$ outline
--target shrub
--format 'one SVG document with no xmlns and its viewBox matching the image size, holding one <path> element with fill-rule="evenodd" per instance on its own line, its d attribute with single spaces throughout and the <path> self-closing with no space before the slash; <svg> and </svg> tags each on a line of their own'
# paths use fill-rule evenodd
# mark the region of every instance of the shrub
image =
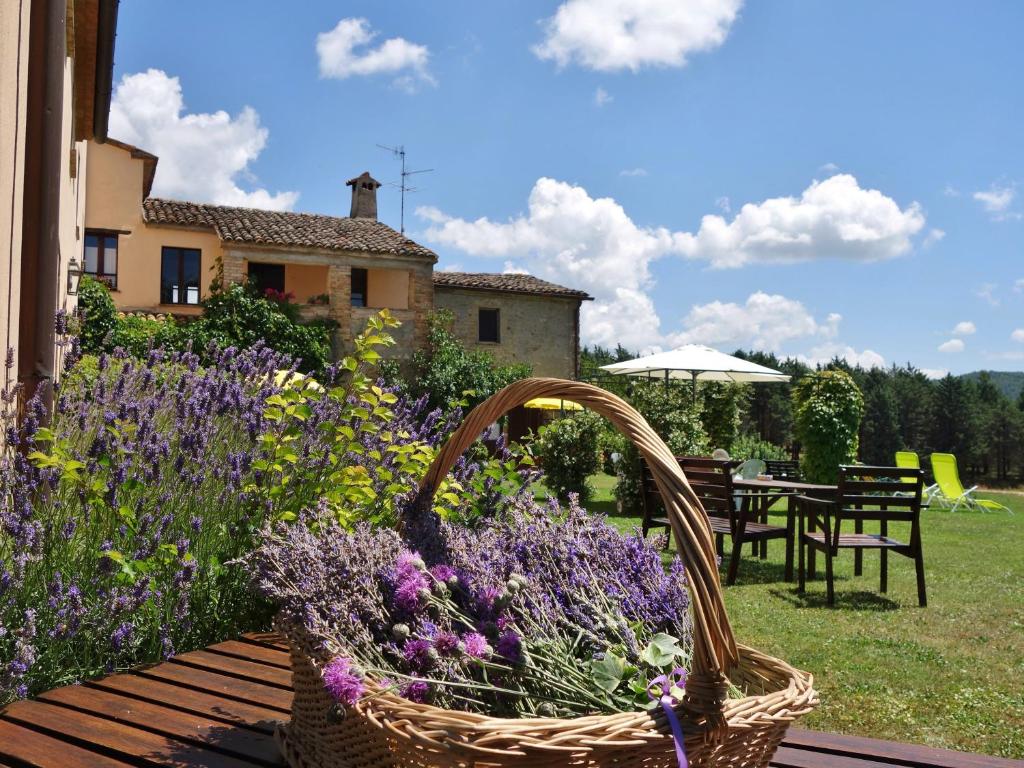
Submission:
<svg viewBox="0 0 1024 768">
<path fill-rule="evenodd" d="M 711 446 L 731 451 L 740 427 L 740 410 L 748 405 L 750 397 L 749 388 L 741 384 L 716 382 L 709 382 L 700 385 L 701 415 L 701 423 Z"/>
<path fill-rule="evenodd" d="M 561 500 L 567 500 L 571 492 L 577 494 L 581 502 L 586 502 L 593 492 L 587 482 L 588 477 L 601 469 L 599 442 L 605 421 L 597 414 L 589 411 L 582 411 L 572 416 L 554 421 L 542 427 L 533 446 L 534 453 L 540 459 L 547 487 Z"/>
<path fill-rule="evenodd" d="M 690 387 L 666 386 L 661 382 L 636 381 L 632 386 L 627 398 L 665 442 L 675 455 L 702 455 L 708 451 L 708 441 L 699 417 L 698 408 L 693 402 Z M 618 478 L 615 493 L 628 513 L 639 514 L 642 509 L 642 492 L 640 455 L 634 445 L 627 441 L 624 446 L 623 457 L 617 468 Z"/>
<path fill-rule="evenodd" d="M 789 454 L 785 448 L 760 439 L 756 435 L 744 434 L 737 437 L 733 442 L 730 452 L 734 459 L 745 460 L 753 459 L 768 460 L 786 460 L 790 458 Z"/>
<path fill-rule="evenodd" d="M 80 282 L 78 296 L 78 309 L 82 319 L 80 340 L 83 353 L 96 355 L 110 350 L 109 341 L 118 324 L 117 310 L 106 285 L 87 276 L 83 276 Z"/>
<path fill-rule="evenodd" d="M 450 329 L 454 319 L 451 311 L 439 310 L 430 317 L 427 349 L 415 352 L 412 361 L 412 375 L 407 385 L 413 396 L 427 395 L 431 407 L 450 409 L 457 405 L 472 406 L 482 401 L 508 384 L 531 375 L 531 367 L 525 364 L 499 365 L 487 351 L 468 351 Z M 391 375 L 397 374 L 397 368 L 391 368 Z"/>
<path fill-rule="evenodd" d="M 859 429 L 864 407 L 863 398 L 859 389 L 850 375 L 840 370 L 825 370 L 812 373 L 802 379 L 793 389 L 795 433 L 802 447 L 801 469 L 803 476 L 811 483 L 833 483 L 837 482 L 839 465 L 853 462 L 857 455 Z"/>
</svg>

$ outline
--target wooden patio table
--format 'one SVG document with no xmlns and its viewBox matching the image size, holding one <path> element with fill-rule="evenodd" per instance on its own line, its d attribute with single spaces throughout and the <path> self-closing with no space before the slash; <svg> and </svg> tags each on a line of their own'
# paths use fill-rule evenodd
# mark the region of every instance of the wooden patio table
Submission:
<svg viewBox="0 0 1024 768">
<path fill-rule="evenodd" d="M 754 498 L 760 505 L 760 522 L 767 522 L 768 511 L 780 498 L 787 498 L 787 516 L 786 523 L 787 535 L 798 547 L 799 543 L 794 541 L 796 535 L 797 507 L 794 503 L 794 496 L 803 495 L 826 499 L 833 498 L 838 491 L 837 485 L 818 484 L 779 479 L 766 480 L 733 478 L 733 488 L 737 491 L 756 491 L 762 496 Z M 787 582 L 794 580 L 792 563 L 787 562 L 784 577 Z M 761 541 L 759 554 L 763 560 L 767 555 L 767 541 Z M 808 561 L 810 573 L 814 574 L 814 559 Z M 813 552 L 808 556 L 813 559 Z"/>
<path fill-rule="evenodd" d="M 258 633 L 179 655 L 167 662 L 44 693 L 34 700 L 21 701 L 0 709 L 0 768 L 103 768 L 208 766 L 212 768 L 269 768 L 284 765 L 273 737 L 276 726 L 289 718 L 292 703 L 291 666 L 286 644 L 277 635 Z M 774 768 L 883 768 L 891 765 L 918 768 L 1024 768 L 1024 761 L 792 728 L 770 764 Z"/>
</svg>

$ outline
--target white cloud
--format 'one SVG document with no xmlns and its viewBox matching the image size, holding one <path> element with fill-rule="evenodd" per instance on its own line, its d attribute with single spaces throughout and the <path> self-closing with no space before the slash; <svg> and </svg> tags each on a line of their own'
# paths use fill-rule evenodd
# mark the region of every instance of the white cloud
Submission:
<svg viewBox="0 0 1024 768">
<path fill-rule="evenodd" d="M 840 167 L 836 164 L 832 162 L 828 162 L 820 166 L 818 170 L 822 172 L 830 175 L 834 174 L 840 170 Z"/>
<path fill-rule="evenodd" d="M 594 96 L 594 104 L 598 107 L 602 107 L 614 100 L 614 97 L 609 94 L 604 88 L 599 86 L 596 90 Z"/>
<path fill-rule="evenodd" d="M 251 178 L 250 164 L 256 160 L 267 144 L 269 131 L 260 125 L 259 114 L 248 105 L 234 118 L 223 110 L 212 113 L 183 113 L 184 105 L 180 80 L 156 69 L 150 69 L 145 72 L 123 76 L 112 99 L 110 117 L 110 135 L 154 153 L 160 158 L 153 191 L 157 195 L 212 203 L 254 207 L 275 210 L 289 210 L 297 203 L 298 192 L 288 191 L 272 193 L 261 187 L 246 192 L 238 184 L 238 178 Z"/>
<path fill-rule="evenodd" d="M 1015 293 L 1020 293 L 1024 292 L 1024 278 L 1020 278 L 1015 280 L 1013 289 Z"/>
<path fill-rule="evenodd" d="M 813 348 L 806 354 L 800 354 L 795 357 L 810 366 L 825 365 L 837 357 L 845 361 L 852 366 L 860 366 L 867 369 L 874 368 L 883 368 L 886 364 L 884 357 L 871 349 L 866 349 L 859 351 L 850 346 L 836 343 L 826 343 Z"/>
<path fill-rule="evenodd" d="M 957 353 L 962 352 L 965 348 L 965 344 L 963 340 L 956 338 L 952 338 L 941 344 L 937 348 L 939 352 L 948 353 Z"/>
<path fill-rule="evenodd" d="M 511 260 L 506 260 L 502 272 L 504 274 L 529 274 L 529 271 Z"/>
<path fill-rule="evenodd" d="M 944 230 L 937 228 L 931 228 L 923 239 L 922 242 L 922 247 L 926 249 L 930 248 L 936 243 L 942 240 L 946 234 Z"/>
<path fill-rule="evenodd" d="M 731 207 L 730 198 L 727 196 L 722 196 L 716 199 L 715 204 L 722 212 L 726 214 L 731 213 Z"/>
<path fill-rule="evenodd" d="M 928 378 L 934 380 L 941 379 L 950 373 L 948 369 L 920 368 L 919 370 Z"/>
<path fill-rule="evenodd" d="M 943 190 L 943 194 L 948 197 L 960 197 L 960 191 L 951 184 L 947 183 Z"/>
<path fill-rule="evenodd" d="M 625 169 L 620 171 L 619 175 L 625 177 L 645 177 L 649 175 L 647 170 L 641 167 L 636 167 L 631 169 Z"/>
<path fill-rule="evenodd" d="M 952 336 L 962 336 L 973 335 L 976 331 L 976 327 L 974 323 L 970 321 L 961 321 L 956 324 L 952 331 Z"/>
<path fill-rule="evenodd" d="M 786 263 L 829 257 L 868 261 L 890 258 L 904 254 L 912 248 L 911 238 L 924 227 L 925 218 L 918 204 L 912 203 L 903 209 L 892 199 L 877 190 L 861 188 L 853 175 L 839 174 L 821 182 L 815 181 L 798 197 L 781 197 L 744 205 L 730 222 L 720 215 L 704 215 L 697 234 L 679 233 L 678 246 L 687 257 L 708 260 L 713 267 L 735 267 L 752 262 Z"/>
<path fill-rule="evenodd" d="M 742 4 L 742 0 L 565 0 L 552 17 L 544 21 L 545 38 L 532 49 L 540 59 L 553 60 L 559 67 L 574 63 L 589 69 L 603 71 L 638 70 L 646 66 L 683 67 L 691 53 L 714 50 L 724 42 Z"/>
<path fill-rule="evenodd" d="M 436 271 L 443 272 L 459 272 L 464 271 L 463 265 L 460 263 L 448 263 L 443 265 L 436 268 Z"/>
<path fill-rule="evenodd" d="M 988 190 L 977 191 L 972 194 L 973 199 L 981 203 L 985 211 L 987 211 L 995 221 L 1002 221 L 1010 219 L 1020 219 L 1023 214 L 1008 210 L 1016 197 L 1016 184 L 993 183 Z"/>
<path fill-rule="evenodd" d="M 1014 342 L 1024 343 L 1024 327 L 1019 329 L 1015 329 L 1011 334 L 1011 340 L 1016 341 Z"/>
<path fill-rule="evenodd" d="M 527 212 L 503 222 L 482 218 L 468 221 L 429 207 L 417 209 L 418 215 L 429 223 L 424 238 L 475 256 L 511 259 L 538 276 L 586 290 L 598 299 L 583 305 L 583 329 L 586 342 L 610 345 L 621 343 L 636 349 L 662 343 L 670 335 L 663 332 L 649 292 L 653 282 L 649 267 L 657 259 L 672 255 L 709 261 L 713 267 L 736 266 L 755 261 L 779 262 L 831 257 L 873 259 L 894 256 L 911 248 L 910 236 L 922 227 L 924 218 L 913 204 L 904 213 L 895 202 L 874 190 L 862 190 L 851 176 L 840 176 L 808 188 L 800 199 L 782 198 L 744 206 L 730 224 L 718 215 L 705 216 L 698 234 L 637 225 L 613 198 L 592 198 L 584 188 L 549 178 L 539 178 L 530 194 Z"/>
<path fill-rule="evenodd" d="M 668 341 L 672 345 L 696 343 L 712 346 L 740 347 L 779 352 L 785 342 L 799 338 L 818 336 L 830 338 L 836 335 L 841 317 L 831 313 L 824 322 L 817 321 L 801 302 L 779 295 L 757 291 L 749 296 L 744 304 L 717 301 L 693 306 L 683 320 L 683 331 L 672 335 Z"/>
<path fill-rule="evenodd" d="M 975 295 L 979 298 L 983 300 L 991 306 L 999 306 L 1000 302 L 998 298 L 994 294 L 994 292 L 998 286 L 994 283 L 984 283 L 975 290 Z"/>
<path fill-rule="evenodd" d="M 324 78 L 345 79 L 352 76 L 364 76 L 384 73 L 389 74 L 403 73 L 394 80 L 394 84 L 406 90 L 414 90 L 420 82 L 436 86 L 436 81 L 427 68 L 430 55 L 427 46 L 410 42 L 400 37 L 386 39 L 375 47 L 369 47 L 377 35 L 365 18 L 344 18 L 332 30 L 318 34 L 316 44 L 320 74 Z"/>
</svg>

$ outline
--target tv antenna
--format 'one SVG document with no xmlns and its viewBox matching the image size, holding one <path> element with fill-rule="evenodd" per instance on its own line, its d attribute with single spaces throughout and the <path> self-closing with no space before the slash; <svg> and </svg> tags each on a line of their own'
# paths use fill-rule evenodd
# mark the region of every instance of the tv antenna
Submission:
<svg viewBox="0 0 1024 768">
<path fill-rule="evenodd" d="M 408 185 L 407 180 L 410 176 L 423 173 L 432 172 L 433 168 L 414 170 L 406 170 L 406 151 L 403 145 L 393 147 L 381 144 L 377 144 L 377 146 L 392 153 L 396 158 L 400 158 L 401 164 L 401 182 L 398 184 L 390 184 L 400 189 L 401 195 L 400 222 L 400 232 L 404 235 L 404 200 L 406 192 L 415 192 L 419 189 Z"/>
</svg>

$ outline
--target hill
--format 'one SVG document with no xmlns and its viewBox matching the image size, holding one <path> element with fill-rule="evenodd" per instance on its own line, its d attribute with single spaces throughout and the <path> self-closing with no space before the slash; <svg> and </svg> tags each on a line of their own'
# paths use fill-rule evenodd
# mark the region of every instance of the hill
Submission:
<svg viewBox="0 0 1024 768">
<path fill-rule="evenodd" d="M 1024 390 L 1024 372 L 987 371 L 994 385 L 1008 397 L 1015 401 L 1019 397 L 1022 390 Z M 975 381 L 979 378 L 981 371 L 976 371 L 970 373 L 964 374 L 960 377 L 968 380 Z"/>
</svg>

